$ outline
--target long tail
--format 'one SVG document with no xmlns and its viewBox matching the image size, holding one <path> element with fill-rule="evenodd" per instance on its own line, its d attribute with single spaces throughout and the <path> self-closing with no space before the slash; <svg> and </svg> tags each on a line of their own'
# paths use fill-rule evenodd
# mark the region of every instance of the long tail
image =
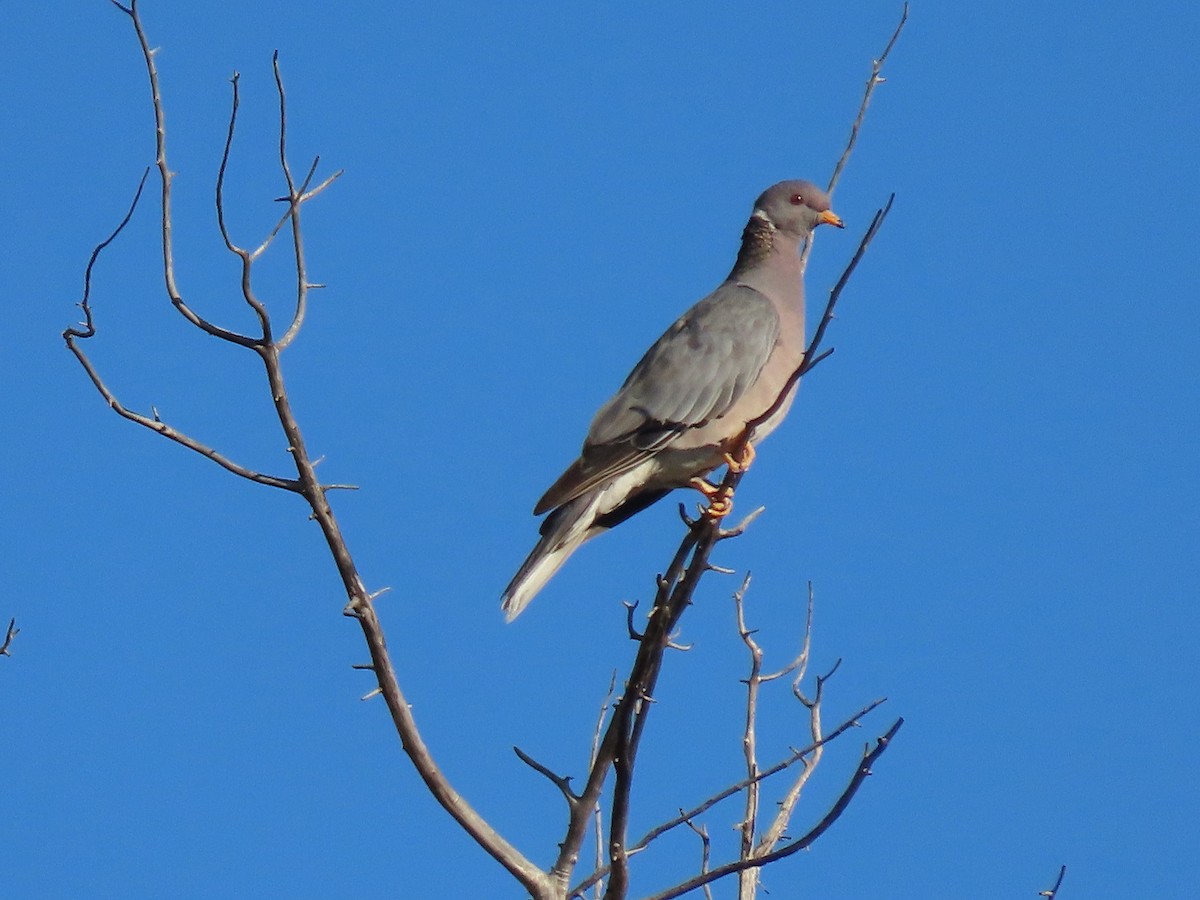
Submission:
<svg viewBox="0 0 1200 900">
<path fill-rule="evenodd" d="M 603 490 L 596 490 L 574 499 L 551 512 L 541 525 L 541 538 L 503 593 L 501 606 L 509 623 L 516 618 L 577 548 L 604 528 L 596 524 L 597 509 L 603 494 Z"/>
</svg>

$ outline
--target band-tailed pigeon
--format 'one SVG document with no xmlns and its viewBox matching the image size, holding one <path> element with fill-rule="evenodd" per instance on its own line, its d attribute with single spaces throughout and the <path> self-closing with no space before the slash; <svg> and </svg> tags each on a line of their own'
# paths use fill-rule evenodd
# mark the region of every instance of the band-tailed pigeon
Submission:
<svg viewBox="0 0 1200 900">
<path fill-rule="evenodd" d="M 771 409 L 802 360 L 805 347 L 804 297 L 798 247 L 819 223 L 843 227 L 825 192 L 810 182 L 791 179 L 772 186 L 758 198 L 745 229 L 735 265 L 725 282 L 676 321 L 644 355 L 615 396 L 600 408 L 592 422 L 580 455 L 536 504 L 534 515 L 551 511 L 540 527 L 540 540 L 503 593 L 502 606 L 509 622 L 517 616 L 566 560 L 584 541 L 640 512 L 676 488 L 687 486 L 725 463 L 748 425 Z M 785 416 L 793 398 L 789 395 L 774 414 L 755 429 L 752 441 L 762 441 Z"/>
</svg>

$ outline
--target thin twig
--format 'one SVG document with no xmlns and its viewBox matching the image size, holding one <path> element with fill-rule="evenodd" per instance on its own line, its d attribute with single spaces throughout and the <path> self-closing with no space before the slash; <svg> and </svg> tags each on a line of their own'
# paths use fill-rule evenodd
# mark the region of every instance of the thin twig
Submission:
<svg viewBox="0 0 1200 900">
<path fill-rule="evenodd" d="M 759 868 L 799 852 L 812 845 L 843 813 L 871 771 L 872 766 L 886 750 L 903 723 L 902 717 L 896 721 L 886 734 L 877 739 L 876 746 L 865 754 L 849 783 L 824 817 L 806 834 L 786 847 L 749 860 L 737 860 L 712 869 L 709 873 L 697 876 L 651 896 L 646 900 L 670 900 L 724 877 L 752 867 Z"/>
<path fill-rule="evenodd" d="M 627 851 L 631 854 L 643 850 L 654 840 L 665 833 L 704 813 L 722 801 L 739 793 L 749 785 L 750 780 L 742 780 L 711 796 L 696 806 L 677 816 L 654 827 L 631 845 Z M 832 731 L 825 735 L 819 744 L 812 744 L 797 750 L 793 750 L 789 755 L 773 765 L 761 770 L 755 780 L 760 782 L 789 768 L 797 762 L 802 760 L 820 747 L 831 742 L 850 729 L 861 726 L 860 720 L 884 702 L 887 698 L 880 698 L 866 705 Z M 574 887 L 574 894 L 584 890 L 608 874 L 608 866 L 603 866 Z"/>
<path fill-rule="evenodd" d="M 631 673 L 581 795 L 581 806 L 590 809 L 601 793 L 609 765 L 614 769 L 615 782 L 609 833 L 610 882 L 604 896 L 610 900 L 624 897 L 628 889 L 628 854 L 625 839 L 633 766 L 647 711 L 645 700 L 653 694 L 668 638 L 689 603 L 701 576 L 708 570 L 710 552 L 722 536 L 722 517 L 706 514 L 692 521 L 666 573 L 657 579 L 658 589 Z M 564 885 L 569 881 L 586 828 L 586 818 L 573 815 L 550 875 L 558 883 Z M 876 214 L 845 272 L 830 293 L 822 326 L 826 326 L 844 287 L 891 208 L 891 201 Z M 772 408 L 748 424 L 739 442 L 749 441 L 755 428 L 770 417 L 786 400 L 797 379 L 812 366 L 807 362 L 823 337 L 825 327 L 820 327 L 809 345 L 804 364 L 792 376 Z M 724 496 L 732 496 L 746 470 L 729 466 L 719 488 Z"/>
<path fill-rule="evenodd" d="M 232 94 L 231 109 L 224 147 L 215 186 L 215 198 L 218 227 L 226 248 L 241 260 L 241 289 L 243 297 L 257 317 L 260 328 L 260 343 L 270 343 L 272 339 L 270 319 L 264 304 L 256 297 L 252 285 L 252 265 L 257 254 L 252 254 L 232 241 L 225 222 L 224 201 L 224 184 L 236 128 L 237 115 L 240 103 L 240 75 L 235 72 L 231 79 Z"/>
<path fill-rule="evenodd" d="M 817 354 L 829 325 L 833 319 L 836 306 L 847 283 L 889 214 L 895 198 L 893 193 L 885 205 L 875 213 L 871 222 L 865 232 L 855 253 L 830 292 L 821 320 L 808 345 L 801 364 L 785 383 L 776 400 L 764 413 L 748 423 L 742 440 L 749 440 L 758 426 L 767 421 L 787 402 L 793 388 L 800 378 L 831 353 L 832 349 L 821 354 Z"/>
<path fill-rule="evenodd" d="M 773 681 L 791 674 L 795 671 L 797 681 L 801 680 L 805 674 L 810 656 L 811 648 L 812 630 L 815 601 L 813 585 L 811 579 L 807 584 L 807 599 L 806 614 L 801 647 L 796 657 L 782 669 L 760 676 L 763 683 Z"/>
<path fill-rule="evenodd" d="M 164 114 L 156 66 L 138 11 L 136 0 L 127 7 L 114 3 L 132 19 L 148 72 L 156 127 L 156 160 L 162 185 L 162 225 L 164 278 L 169 299 L 190 322 L 210 334 L 255 350 L 262 360 L 275 410 L 299 478 L 278 483 L 304 495 L 329 547 L 348 598 L 345 612 L 358 620 L 371 656 L 370 668 L 378 684 L 367 696 L 382 693 L 403 748 L 432 795 L 474 840 L 516 878 L 536 900 L 550 900 L 561 895 L 544 872 L 505 839 L 451 785 L 423 741 L 408 702 L 399 685 L 375 608 L 329 505 L 288 396 L 280 362 L 281 345 L 219 329 L 197 316 L 183 301 L 176 286 L 171 235 L 171 173 L 166 162 Z M 63 336 L 109 404 L 125 416 L 183 443 L 180 437 L 155 420 L 128 413 L 114 399 L 74 341 L 94 334 L 85 286 L 85 330 L 68 329 Z M 298 209 L 305 198 L 314 194 L 307 189 L 310 177 L 297 189 L 284 156 L 281 160 L 289 190 L 289 218 L 292 224 L 300 299 L 308 289 Z M 285 147 L 286 121 L 281 114 L 280 150 Z M 297 316 L 289 329 L 288 340 L 300 326 Z M 284 103 L 282 81 L 277 79 L 282 110 Z M 110 240 L 124 228 L 132 209 Z M 108 242 L 94 251 L 93 260 Z M 207 454 L 218 461 L 224 460 L 214 453 Z"/>
<path fill-rule="evenodd" d="M 710 870 L 711 842 L 706 826 L 696 826 L 690 819 L 685 822 L 691 830 L 698 835 L 702 843 L 701 873 L 704 874 Z M 710 884 L 705 884 L 702 889 L 706 900 L 712 900 L 713 897 Z"/>
<path fill-rule="evenodd" d="M 1038 896 L 1046 898 L 1048 900 L 1055 900 L 1058 892 L 1064 879 L 1066 870 L 1066 865 L 1061 865 L 1057 878 L 1054 884 L 1050 889 L 1041 891 Z"/>
<path fill-rule="evenodd" d="M 157 68 L 154 60 L 155 52 L 150 46 L 139 15 L 137 0 L 132 0 L 129 8 L 113 3 L 132 19 L 147 70 L 151 90 L 156 132 L 156 165 L 159 171 L 161 188 L 161 223 L 163 274 L 166 292 L 173 306 L 192 324 L 211 335 L 235 344 L 251 347 L 255 344 L 254 338 L 216 326 L 195 313 L 185 302 L 177 286 L 172 233 L 173 224 L 171 204 L 174 173 L 169 169 L 166 152 L 165 107 L 162 102 Z"/>
<path fill-rule="evenodd" d="M 872 95 L 878 85 L 886 81 L 881 76 L 882 69 L 908 18 L 909 7 L 906 1 L 903 6 L 901 19 L 880 56 L 873 61 L 871 70 L 866 83 L 864 94 L 844 149 L 835 166 L 827 186 L 827 193 L 832 195 L 858 139 Z M 814 235 L 809 235 L 805 240 L 800 251 L 800 267 L 801 273 L 805 272 L 810 254 Z"/>
<path fill-rule="evenodd" d="M 109 407 L 121 417 L 149 429 L 174 442 L 207 458 L 233 474 L 259 484 L 299 493 L 300 485 L 297 480 L 264 474 L 240 465 L 211 447 L 163 422 L 156 409 L 148 416 L 134 412 L 123 405 L 105 383 L 81 345 L 81 341 L 94 337 L 97 332 L 91 302 L 92 273 L 101 254 L 123 231 L 131 219 L 140 199 L 149 170 L 143 174 L 129 208 L 115 229 L 94 248 L 85 269 L 83 296 L 78 305 L 84 316 L 84 321 L 63 331 L 63 339 Z"/>
<path fill-rule="evenodd" d="M 863 97 L 844 150 L 834 169 L 826 189 L 829 194 L 833 193 L 858 139 L 872 95 L 876 87 L 886 81 L 881 76 L 882 69 L 891 51 L 897 42 L 908 18 L 909 6 L 906 1 L 903 6 L 901 18 L 883 51 L 873 63 L 871 71 L 866 83 Z"/>
<path fill-rule="evenodd" d="M 801 769 L 779 803 L 776 813 L 767 829 L 755 845 L 753 832 L 743 834 L 743 843 L 740 858 L 747 859 L 760 856 L 773 850 L 786 832 L 804 788 L 815 772 L 823 754 L 826 740 L 821 727 L 821 707 L 819 702 L 809 707 L 810 734 L 813 750 L 811 755 L 800 759 Z M 809 581 L 807 607 L 802 645 L 799 654 L 784 668 L 765 676 L 761 674 L 761 651 L 755 661 L 759 664 L 752 668 L 750 683 L 754 685 L 756 695 L 758 685 L 795 672 L 794 684 L 798 684 L 804 677 L 810 655 L 814 604 L 814 591 Z M 761 870 L 752 868 L 739 873 L 739 889 L 742 897 L 749 900 L 755 897 Z M 742 604 L 738 601 L 738 631 L 745 631 Z M 748 722 L 747 732 L 752 734 L 752 725 Z M 755 813 L 757 813 L 757 795 L 755 797 Z M 752 789 L 747 789 L 747 798 L 751 793 Z"/>
<path fill-rule="evenodd" d="M 10 620 L 3 643 L 0 646 L 0 655 L 7 656 L 11 656 L 10 649 L 12 642 L 16 635 L 20 633 L 20 629 L 15 626 L 15 617 Z"/>
<path fill-rule="evenodd" d="M 747 774 L 743 817 L 738 827 L 739 832 L 740 858 L 747 858 L 753 850 L 758 817 L 760 793 L 759 769 L 757 762 L 757 723 L 759 690 L 761 683 L 760 677 L 763 655 L 761 648 L 754 639 L 752 630 L 747 627 L 745 618 L 744 597 L 751 580 L 751 574 L 747 573 L 740 587 L 733 595 L 736 613 L 737 630 L 750 655 L 750 671 L 746 680 L 746 703 L 742 747 Z M 747 900 L 753 896 L 757 879 L 755 870 L 747 870 L 739 874 L 738 897 Z"/>
<path fill-rule="evenodd" d="M 309 286 L 300 219 L 301 205 L 306 201 L 309 184 L 314 176 L 319 159 L 315 158 L 301 185 L 297 188 L 288 163 L 286 151 L 286 96 L 279 64 L 279 56 L 277 50 L 273 55 L 273 71 L 279 99 L 279 152 L 281 168 L 287 183 L 296 279 L 296 304 L 292 320 L 286 332 L 278 341 L 278 350 L 286 348 L 298 334 L 306 315 Z M 330 178 L 336 178 L 339 172 Z"/>
<path fill-rule="evenodd" d="M 567 801 L 569 807 L 573 807 L 579 801 L 579 797 L 570 789 L 571 776 L 560 776 L 527 754 L 518 747 L 513 745 L 514 752 L 523 762 L 548 779 L 558 788 Z"/>
<path fill-rule="evenodd" d="M 589 771 L 594 767 L 598 755 L 603 727 L 608 715 L 615 689 L 617 673 L 615 668 L 611 675 L 609 684 L 599 712 L 593 734 L 589 756 Z M 603 809 L 600 803 L 596 802 L 593 808 L 593 825 L 595 844 L 596 870 L 600 869 L 604 864 L 604 854 Z M 595 887 L 595 899 L 600 900 L 603 890 L 602 880 L 597 880 Z M 632 618 L 630 618 L 630 630 L 632 631 Z"/>
</svg>

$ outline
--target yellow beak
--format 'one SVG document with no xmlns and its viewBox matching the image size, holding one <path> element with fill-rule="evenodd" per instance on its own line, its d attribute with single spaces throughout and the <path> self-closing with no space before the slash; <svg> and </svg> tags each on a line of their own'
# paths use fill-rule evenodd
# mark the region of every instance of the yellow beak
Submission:
<svg viewBox="0 0 1200 900">
<path fill-rule="evenodd" d="M 833 225 L 838 228 L 844 228 L 844 224 L 840 217 L 831 210 L 827 210 L 820 213 L 818 221 L 820 223 Z"/>
</svg>

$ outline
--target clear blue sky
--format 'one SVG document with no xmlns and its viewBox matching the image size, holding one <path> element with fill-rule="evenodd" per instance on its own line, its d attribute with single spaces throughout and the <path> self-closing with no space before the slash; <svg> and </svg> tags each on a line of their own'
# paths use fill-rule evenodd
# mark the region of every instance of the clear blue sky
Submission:
<svg viewBox="0 0 1200 900">
<path fill-rule="evenodd" d="M 1062 898 L 1195 897 L 1200 790 L 1195 777 L 1200 406 L 1197 385 L 1197 106 L 1192 83 L 1200 17 L 1196 4 L 917 3 L 834 204 L 850 228 L 821 234 L 807 282 L 815 299 L 832 283 L 874 209 L 895 190 L 896 209 L 845 296 L 824 362 L 746 479 L 738 508 L 769 507 L 745 538 L 723 546 L 716 561 L 754 574 L 749 607 L 772 664 L 791 655 L 807 579 L 817 590 L 815 668 L 845 660 L 828 689 L 827 722 L 885 694 L 886 706 L 825 759 L 796 823 L 807 828 L 842 786 L 862 745 L 902 714 L 908 723 L 844 818 L 807 853 L 767 872 L 771 897 L 1034 898 L 1068 864 Z M 369 586 L 396 588 L 380 605 L 396 661 L 427 738 L 460 789 L 530 856 L 548 863 L 563 822 L 562 798 L 510 753 L 515 743 L 558 770 L 582 775 L 592 723 L 611 672 L 631 659 L 621 599 L 647 598 L 681 531 L 667 503 L 583 549 L 514 626 L 503 625 L 497 595 L 536 537 L 531 504 L 575 453 L 590 417 L 662 328 L 725 275 L 754 195 L 782 177 L 826 178 L 844 141 L 869 66 L 896 22 L 900 3 L 484 4 L 146 3 L 166 92 L 182 288 L 198 311 L 235 327 L 251 322 L 213 227 L 211 192 L 234 69 L 243 72 L 244 126 L 230 179 L 232 228 L 249 243 L 276 214 L 270 52 L 278 47 L 289 91 L 293 161 L 347 170 L 337 186 L 306 209 L 311 276 L 326 285 L 286 362 L 291 394 L 326 479 L 362 485 L 335 505 Z M 239 480 L 110 414 L 62 346 L 90 249 L 118 220 L 153 149 L 144 73 L 128 20 L 102 1 L 13 7 L 0 34 L 4 110 L 0 368 L 6 389 L 0 613 L 23 628 L 0 671 L 3 893 L 15 897 L 293 896 L 522 897 L 431 801 L 407 763 L 366 674 L 349 668 L 366 656 L 316 529 L 296 498 Z M 119 395 L 256 467 L 285 474 L 288 462 L 253 358 L 194 332 L 165 302 L 158 279 L 154 206 L 148 202 L 97 269 L 95 360 Z M 732 626 L 732 578 L 711 577 L 684 622 L 691 653 L 669 658 L 636 787 L 638 832 L 738 777 L 741 650 Z M 693 871 L 698 850 L 689 834 L 636 861 L 637 893 Z M 762 741 L 765 759 L 804 739 L 798 711 L 779 697 Z M 286 313 L 286 254 L 263 267 L 261 293 Z M 731 805 L 705 819 L 723 841 L 739 811 Z"/>
</svg>

